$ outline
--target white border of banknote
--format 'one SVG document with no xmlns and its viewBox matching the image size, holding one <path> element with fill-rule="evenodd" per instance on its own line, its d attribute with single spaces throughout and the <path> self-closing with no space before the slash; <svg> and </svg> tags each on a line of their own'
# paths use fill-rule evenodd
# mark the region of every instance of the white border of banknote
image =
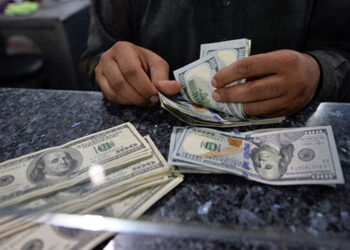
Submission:
<svg viewBox="0 0 350 250">
<path fill-rule="evenodd" d="M 260 131 L 241 134 L 224 132 L 206 128 L 184 127 L 174 127 L 172 132 L 168 159 L 169 164 L 178 166 L 179 171 L 199 173 L 203 172 L 208 173 L 229 173 L 247 178 L 247 179 L 270 185 L 327 185 L 344 184 L 344 179 L 332 130 L 330 126 L 322 127 L 290 128 L 269 130 L 268 132 Z M 190 137 L 190 133 L 196 133 L 198 138 L 202 138 L 199 142 L 198 147 L 202 147 L 208 141 L 220 146 L 218 148 L 226 148 L 230 146 L 224 141 L 230 137 L 244 141 L 244 150 L 235 155 L 225 156 L 224 151 L 215 155 L 209 155 L 203 159 L 203 150 L 198 148 L 197 152 L 201 155 L 187 151 L 183 147 L 185 140 Z M 253 151 L 256 152 L 260 145 L 270 145 L 272 148 L 274 140 L 278 144 L 284 143 L 285 147 L 293 150 L 283 151 L 277 147 L 278 157 L 282 156 L 274 169 L 279 170 L 276 172 L 267 171 L 268 175 L 263 175 L 259 174 L 253 161 Z M 192 151 L 198 146 L 192 139 Z M 231 162 L 229 166 L 226 162 Z"/>
</svg>

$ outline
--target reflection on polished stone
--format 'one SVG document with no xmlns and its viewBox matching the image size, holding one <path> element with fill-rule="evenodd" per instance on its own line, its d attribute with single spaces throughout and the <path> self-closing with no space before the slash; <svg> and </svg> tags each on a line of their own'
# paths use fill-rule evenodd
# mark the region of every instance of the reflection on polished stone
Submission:
<svg viewBox="0 0 350 250">
<path fill-rule="evenodd" d="M 350 103 L 321 103 L 316 110 L 308 119 L 305 126 L 315 126 L 332 125 L 333 131 L 335 137 L 340 160 L 342 163 L 346 162 L 348 166 L 350 163 Z"/>
</svg>

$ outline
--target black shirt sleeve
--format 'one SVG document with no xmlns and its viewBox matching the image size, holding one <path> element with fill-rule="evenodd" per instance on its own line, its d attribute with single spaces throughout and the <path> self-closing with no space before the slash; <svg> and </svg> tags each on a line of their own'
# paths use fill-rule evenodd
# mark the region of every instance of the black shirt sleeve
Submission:
<svg viewBox="0 0 350 250">
<path fill-rule="evenodd" d="M 87 73 L 92 81 L 94 81 L 94 70 L 99 61 L 101 54 L 112 46 L 118 41 L 126 40 L 131 42 L 133 39 L 133 30 L 130 24 L 130 15 L 129 3 L 125 0 L 91 0 L 91 14 L 88 43 L 88 47 L 83 56 L 82 63 L 83 68 Z"/>
<path fill-rule="evenodd" d="M 350 26 L 350 20 L 349 16 L 350 10 L 350 2 L 345 0 L 319 0 L 315 2 L 306 40 L 306 51 L 318 61 L 321 71 L 321 82 L 317 93 L 314 99 L 318 101 L 350 101 L 350 35 L 348 30 Z"/>
<path fill-rule="evenodd" d="M 196 1 L 178 0 L 91 0 L 91 19 L 88 48 L 83 57 L 83 67 L 90 77 L 94 81 L 94 70 L 102 53 L 110 48 L 115 42 L 123 40 L 132 42 L 140 46 L 150 49 L 166 59 L 171 67 L 178 67 L 188 63 L 196 57 L 200 43 L 218 41 L 224 37 L 230 40 L 245 37 L 252 38 L 253 47 L 257 53 L 261 53 L 278 49 L 292 49 L 308 53 L 316 59 L 321 69 L 321 81 L 314 101 L 350 101 L 350 19 L 348 15 L 350 11 L 350 0 L 314 0 L 306 3 L 304 0 L 274 1 L 268 4 L 263 1 L 253 0 L 254 6 L 245 1 L 235 1 L 234 6 L 222 7 L 219 2 L 206 0 Z M 244 11 L 233 14 L 231 13 L 238 8 Z M 223 18 L 218 14 L 227 13 Z M 265 22 L 260 21 L 267 17 Z M 276 7 L 281 8 L 276 12 Z"/>
</svg>

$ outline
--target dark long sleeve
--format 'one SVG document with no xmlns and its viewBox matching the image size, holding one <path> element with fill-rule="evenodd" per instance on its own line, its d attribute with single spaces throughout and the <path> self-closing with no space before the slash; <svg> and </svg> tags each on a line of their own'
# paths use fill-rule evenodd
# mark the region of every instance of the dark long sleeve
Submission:
<svg viewBox="0 0 350 250">
<path fill-rule="evenodd" d="M 102 53 L 110 48 L 116 41 L 125 40 L 133 40 L 133 33 L 129 18 L 129 7 L 127 1 L 119 0 L 115 1 L 111 0 L 91 0 L 91 16 L 89 32 L 88 47 L 83 56 L 82 64 L 84 69 L 92 80 L 94 80 L 94 70 L 99 60 Z"/>
<path fill-rule="evenodd" d="M 84 56 L 83 63 L 86 72 L 94 79 L 93 73 L 101 54 L 108 49 L 116 42 L 122 40 L 131 42 L 154 51 L 168 62 L 170 67 L 170 72 L 199 58 L 199 48 L 201 43 L 215 42 L 246 37 L 252 40 L 252 54 L 264 53 L 280 49 L 290 49 L 308 53 L 318 61 L 321 71 L 321 80 L 317 94 L 314 99 L 318 101 L 350 101 L 350 40 L 349 35 L 350 19 L 348 15 L 350 11 L 350 1 L 346 0 L 270 0 L 268 4 L 263 0 L 228 1 L 231 4 L 224 4 L 220 1 L 204 0 L 92 0 L 91 24 L 87 50 Z"/>
<path fill-rule="evenodd" d="M 349 16 L 350 10 L 350 2 L 345 0 L 320 0 L 315 2 L 313 10 L 308 33 L 305 47 L 308 51 L 319 63 L 321 70 L 321 81 L 318 92 L 315 98 L 318 101 L 350 101 L 350 33 L 349 35 L 350 20 Z"/>
</svg>

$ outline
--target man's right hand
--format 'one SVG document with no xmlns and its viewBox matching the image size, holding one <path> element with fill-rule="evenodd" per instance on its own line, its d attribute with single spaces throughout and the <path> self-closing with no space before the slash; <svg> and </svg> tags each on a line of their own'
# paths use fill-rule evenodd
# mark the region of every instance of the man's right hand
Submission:
<svg viewBox="0 0 350 250">
<path fill-rule="evenodd" d="M 155 53 L 151 51 L 128 42 L 121 41 L 112 46 L 111 48 L 102 54 L 99 62 L 95 69 L 95 78 L 101 89 L 105 97 L 110 101 L 124 105 L 151 106 L 157 103 L 159 100 L 157 92 L 159 91 L 167 95 L 173 95 L 179 92 L 181 87 L 177 81 L 169 81 L 169 67 L 167 62 Z"/>
</svg>

